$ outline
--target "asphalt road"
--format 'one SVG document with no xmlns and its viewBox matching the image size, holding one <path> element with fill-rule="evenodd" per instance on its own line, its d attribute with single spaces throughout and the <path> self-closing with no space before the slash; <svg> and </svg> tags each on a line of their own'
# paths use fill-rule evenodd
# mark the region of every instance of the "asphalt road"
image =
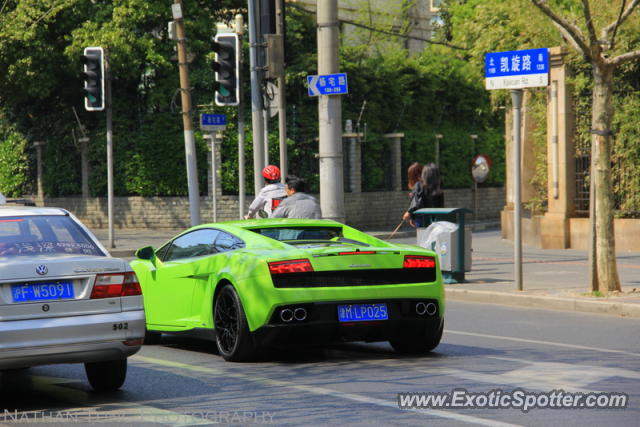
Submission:
<svg viewBox="0 0 640 427">
<path fill-rule="evenodd" d="M 431 354 L 419 357 L 398 356 L 386 343 L 340 345 L 325 349 L 277 353 L 258 363 L 238 364 L 224 362 L 213 350 L 213 344 L 203 341 L 165 336 L 162 345 L 147 346 L 130 359 L 128 379 L 121 391 L 102 395 L 91 392 L 80 365 L 44 366 L 0 376 L 0 425 L 23 425 L 45 421 L 50 425 L 84 425 L 100 421 L 100 425 L 192 425 L 215 424 L 330 425 L 335 426 L 406 425 L 453 426 L 463 425 L 590 426 L 640 426 L 640 320 L 478 304 L 450 302 L 447 307 L 445 333 L 441 345 Z M 402 410 L 398 408 L 398 392 L 449 392 L 460 387 L 475 392 L 523 390 L 538 393 L 562 389 L 566 392 L 620 392 L 629 394 L 627 409 L 532 409 L 526 413 L 519 409 L 486 409 L 454 408 Z"/>
</svg>

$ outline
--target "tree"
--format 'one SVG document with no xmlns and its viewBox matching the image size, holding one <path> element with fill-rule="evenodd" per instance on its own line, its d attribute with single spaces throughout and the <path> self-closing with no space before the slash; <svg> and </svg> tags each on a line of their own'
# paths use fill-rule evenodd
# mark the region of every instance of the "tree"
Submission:
<svg viewBox="0 0 640 427">
<path fill-rule="evenodd" d="M 611 22 L 603 26 L 598 37 L 596 29 L 596 19 L 592 16 L 590 0 L 581 0 L 586 35 L 576 24 L 553 10 L 546 0 L 531 0 L 554 24 L 573 48 L 579 52 L 590 66 L 594 82 L 591 128 L 592 137 L 591 188 L 591 202 L 595 209 L 591 209 L 590 221 L 593 234 L 590 244 L 590 254 L 595 271 L 592 275 L 592 289 L 605 292 L 621 290 L 617 269 L 615 252 L 613 188 L 611 176 L 611 151 L 612 137 L 611 126 L 614 112 L 612 102 L 614 88 L 613 81 L 614 73 L 622 64 L 640 58 L 640 50 L 625 51 L 626 45 L 620 50 L 616 43 L 616 37 L 621 27 L 637 8 L 640 0 L 619 0 L 617 9 L 609 4 L 600 10 L 616 10 L 618 15 Z"/>
</svg>

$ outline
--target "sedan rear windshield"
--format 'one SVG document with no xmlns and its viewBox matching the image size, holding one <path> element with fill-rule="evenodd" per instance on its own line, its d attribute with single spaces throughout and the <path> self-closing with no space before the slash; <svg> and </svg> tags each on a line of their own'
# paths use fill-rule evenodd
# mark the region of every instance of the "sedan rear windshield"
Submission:
<svg viewBox="0 0 640 427">
<path fill-rule="evenodd" d="M 0 218 L 0 257 L 30 256 L 37 255 L 105 255 L 87 233 L 70 217 L 57 215 L 47 216 L 38 216 L 4 217 Z"/>
</svg>

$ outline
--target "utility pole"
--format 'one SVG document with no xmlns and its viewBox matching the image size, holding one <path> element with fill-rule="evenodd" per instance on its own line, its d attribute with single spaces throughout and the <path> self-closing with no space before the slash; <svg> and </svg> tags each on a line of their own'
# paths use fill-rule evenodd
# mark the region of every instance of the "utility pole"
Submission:
<svg viewBox="0 0 640 427">
<path fill-rule="evenodd" d="M 37 194 L 38 202 L 44 207 L 44 199 L 43 178 L 42 155 L 42 149 L 45 144 L 45 141 L 35 141 L 33 144 L 36 150 L 37 179 Z"/>
<path fill-rule="evenodd" d="M 286 142 L 287 138 L 286 125 L 286 108 L 285 83 L 284 72 L 283 74 L 277 78 L 278 92 L 278 113 L 279 135 L 279 144 L 281 179 L 283 183 L 288 173 L 288 167 L 287 146 Z M 285 19 L 284 18 L 284 0 L 276 0 L 276 34 L 280 35 L 284 38 Z M 283 53 L 283 63 L 285 59 L 285 57 Z"/>
<path fill-rule="evenodd" d="M 244 106 L 242 76 L 243 64 L 244 62 L 242 44 L 244 29 L 243 14 L 237 14 L 235 18 L 236 19 L 235 30 L 238 35 L 240 48 L 237 54 L 239 57 L 239 66 L 238 75 L 240 76 L 238 80 L 239 93 L 238 106 L 238 151 L 239 173 L 239 218 L 242 219 L 245 213 L 245 125 Z"/>
<path fill-rule="evenodd" d="M 474 206 L 473 213 L 473 219 L 477 221 L 478 219 L 478 205 L 477 192 L 477 188 L 478 182 L 473 178 L 472 174 L 472 188 L 471 186 L 473 205 Z M 473 168 L 473 161 L 475 157 L 476 153 L 476 146 L 478 135 L 476 134 L 471 134 L 470 137 L 472 141 L 471 158 L 471 163 Z"/>
<path fill-rule="evenodd" d="M 108 231 L 108 245 L 109 249 L 115 248 L 114 225 L 114 217 L 113 199 L 114 195 L 113 174 L 113 149 L 112 126 L 112 84 L 110 64 L 110 56 L 107 52 L 104 58 L 105 86 L 106 128 L 107 158 L 107 175 Z"/>
<path fill-rule="evenodd" d="M 190 88 L 187 57 L 186 40 L 183 16 L 182 0 L 176 0 L 172 7 L 172 13 L 176 28 L 179 71 L 180 77 L 182 113 L 184 132 L 186 161 L 188 185 L 190 217 L 192 226 L 200 224 L 200 209 L 199 190 L 197 176 L 197 167 L 195 145 L 194 133 L 192 125 Z"/>
<path fill-rule="evenodd" d="M 440 147 L 443 136 L 442 134 L 436 134 L 435 136 L 436 140 L 435 153 L 435 163 L 439 168 L 440 164 Z"/>
<path fill-rule="evenodd" d="M 261 63 L 258 51 L 260 40 L 258 40 L 260 32 L 257 16 L 257 0 L 248 0 L 249 28 L 251 83 L 252 121 L 254 160 L 254 189 L 256 196 L 259 192 L 263 183 L 261 172 L 265 165 L 264 160 L 263 129 L 263 103 L 261 87 L 262 75 Z"/>
<path fill-rule="evenodd" d="M 269 155 L 269 140 L 268 135 L 269 135 L 268 131 L 269 121 L 269 99 L 264 99 L 263 97 L 263 105 L 264 107 L 262 117 L 263 115 L 263 129 L 264 135 L 263 139 L 264 143 L 264 159 L 263 161 L 265 166 L 270 164 Z M 264 93 L 265 98 L 266 98 L 267 94 L 265 88 L 265 95 Z"/>
<path fill-rule="evenodd" d="M 341 102 L 340 96 L 331 95 L 319 95 L 319 131 L 320 201 L 323 217 L 341 222 L 345 220 L 344 205 L 343 160 L 341 133 L 342 135 Z M 338 50 L 338 16 L 337 0 L 317 0 L 317 29 L 318 51 L 318 75 L 337 73 L 339 71 Z"/>
</svg>

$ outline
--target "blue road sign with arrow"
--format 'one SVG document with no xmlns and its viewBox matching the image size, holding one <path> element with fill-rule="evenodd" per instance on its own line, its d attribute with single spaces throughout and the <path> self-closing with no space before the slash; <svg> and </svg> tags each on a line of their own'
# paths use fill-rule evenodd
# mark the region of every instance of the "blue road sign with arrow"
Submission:
<svg viewBox="0 0 640 427">
<path fill-rule="evenodd" d="M 316 75 L 308 75 L 307 78 L 309 96 L 332 95 L 340 95 L 348 93 L 347 77 L 347 73 L 336 73 L 338 74 Z"/>
</svg>

